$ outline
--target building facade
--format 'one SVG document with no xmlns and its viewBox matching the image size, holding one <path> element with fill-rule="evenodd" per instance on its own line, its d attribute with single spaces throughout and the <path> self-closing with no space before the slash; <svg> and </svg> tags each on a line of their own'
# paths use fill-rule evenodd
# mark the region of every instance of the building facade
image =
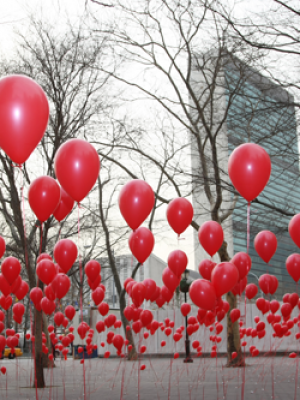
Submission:
<svg viewBox="0 0 300 400">
<path fill-rule="evenodd" d="M 265 189 L 251 204 L 250 233 L 250 243 L 249 254 L 252 260 L 252 267 L 247 281 L 258 284 L 258 277 L 265 273 L 275 274 L 279 282 L 276 298 L 281 298 L 284 293 L 297 291 L 296 285 L 286 270 L 285 261 L 289 255 L 299 250 L 288 235 L 288 224 L 293 215 L 299 212 L 300 179 L 299 174 L 299 156 L 296 120 L 293 97 L 285 90 L 239 60 L 225 55 L 221 63 L 218 57 L 218 72 L 213 56 L 209 62 L 194 60 L 192 82 L 212 126 L 212 132 L 216 132 L 218 165 L 222 181 L 223 201 L 223 212 L 226 211 L 226 204 L 232 208 L 232 214 L 222 223 L 230 257 L 241 251 L 247 252 L 247 201 L 237 195 L 229 180 L 227 169 L 228 159 L 232 151 L 241 144 L 251 141 L 260 145 L 270 154 L 272 165 L 271 177 Z M 259 257 L 254 248 L 254 235 L 263 230 L 270 230 L 276 235 L 278 243 L 277 251 L 268 265 Z M 211 219 L 211 206 L 199 182 L 193 178 L 193 203 L 197 220 L 200 226 L 204 221 Z M 209 257 L 199 244 L 197 234 L 195 233 L 196 270 L 201 260 Z M 192 150 L 192 161 L 193 177 L 197 177 L 201 172 L 200 159 Z M 210 106 L 205 110 L 204 106 L 210 85 L 214 85 L 214 96 L 210 100 Z M 200 135 L 205 136 L 205 130 L 200 128 Z"/>
</svg>

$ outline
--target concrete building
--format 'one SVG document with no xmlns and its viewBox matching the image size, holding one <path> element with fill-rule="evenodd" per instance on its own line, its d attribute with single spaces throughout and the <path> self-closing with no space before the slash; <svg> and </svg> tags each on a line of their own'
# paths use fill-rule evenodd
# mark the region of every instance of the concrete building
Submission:
<svg viewBox="0 0 300 400">
<path fill-rule="evenodd" d="M 275 297 L 280 298 L 283 293 L 296 291 L 296 285 L 285 269 L 285 260 L 290 254 L 299 251 L 288 235 L 288 223 L 292 216 L 299 211 L 300 180 L 299 175 L 299 154 L 295 110 L 293 104 L 293 97 L 284 89 L 236 58 L 225 54 L 222 59 L 213 52 L 209 55 L 202 55 L 194 59 L 191 80 L 212 132 L 216 136 L 218 165 L 222 183 L 223 203 L 222 201 L 223 212 L 228 211 L 234 202 L 234 190 L 230 183 L 227 171 L 228 158 L 234 148 L 243 143 L 250 142 L 259 143 L 271 156 L 272 168 L 271 178 L 264 191 L 251 203 L 250 244 L 249 253 L 252 259 L 252 268 L 247 281 L 257 283 L 258 277 L 264 273 L 275 274 L 280 284 Z M 230 257 L 238 252 L 247 250 L 247 202 L 239 195 L 233 211 L 223 224 L 224 231 Z M 208 201 L 201 182 L 202 169 L 199 156 L 195 150 L 195 138 L 192 142 L 193 203 L 198 225 L 211 218 L 211 205 Z M 254 248 L 253 242 L 256 234 L 262 230 L 269 230 L 276 234 L 278 242 L 277 251 L 268 265 L 261 260 Z M 199 244 L 197 235 L 195 231 L 195 265 L 197 270 L 200 260 L 209 257 Z M 207 130 L 200 124 L 199 131 L 204 141 Z M 210 162 L 210 176 L 213 176 L 214 165 Z M 207 144 L 206 152 L 208 158 L 211 150 Z M 212 191 L 216 189 L 212 177 Z"/>
</svg>

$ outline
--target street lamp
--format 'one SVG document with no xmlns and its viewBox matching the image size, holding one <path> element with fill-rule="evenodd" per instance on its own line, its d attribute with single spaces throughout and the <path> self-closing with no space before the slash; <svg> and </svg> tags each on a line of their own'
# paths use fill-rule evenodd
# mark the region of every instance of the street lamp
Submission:
<svg viewBox="0 0 300 400">
<path fill-rule="evenodd" d="M 193 360 L 190 353 L 190 343 L 189 336 L 187 330 L 187 324 L 188 326 L 187 319 L 187 315 L 185 318 L 185 325 L 186 337 L 185 344 L 186 354 L 186 358 L 184 359 L 184 363 L 193 363 Z M 183 277 L 180 283 L 180 291 L 184 293 L 185 303 L 187 302 L 187 293 L 189 290 L 190 283 L 188 283 L 188 279 L 189 271 L 187 268 L 184 272 L 184 279 Z"/>
</svg>

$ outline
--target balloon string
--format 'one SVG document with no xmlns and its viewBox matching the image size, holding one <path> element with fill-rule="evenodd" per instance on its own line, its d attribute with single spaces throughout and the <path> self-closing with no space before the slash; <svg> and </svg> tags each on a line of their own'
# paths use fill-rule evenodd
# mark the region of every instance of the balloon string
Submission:
<svg viewBox="0 0 300 400">
<path fill-rule="evenodd" d="M 43 223 L 41 223 L 40 228 L 40 245 L 39 254 L 43 253 L 42 252 L 42 248 L 43 236 Z"/>
<path fill-rule="evenodd" d="M 250 240 L 250 210 L 251 204 L 252 203 L 248 202 L 247 207 L 247 254 L 249 254 Z"/>
<path fill-rule="evenodd" d="M 78 245 L 79 263 L 80 283 L 80 308 L 81 318 L 81 322 L 83 322 L 83 279 L 82 264 L 81 255 L 79 250 L 80 240 L 80 204 L 78 201 Z M 86 399 L 86 391 L 85 372 L 84 354 L 84 350 L 83 353 L 83 373 L 84 395 L 84 399 Z"/>
</svg>

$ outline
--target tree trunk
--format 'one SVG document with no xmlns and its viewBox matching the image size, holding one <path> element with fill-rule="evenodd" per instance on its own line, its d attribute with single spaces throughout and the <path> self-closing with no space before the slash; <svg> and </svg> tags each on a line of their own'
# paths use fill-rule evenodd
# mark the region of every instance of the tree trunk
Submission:
<svg viewBox="0 0 300 400">
<path fill-rule="evenodd" d="M 125 333 L 126 338 L 129 342 L 129 343 L 132 347 L 128 354 L 128 360 L 137 360 L 138 356 L 135 345 L 132 333 L 132 330 L 129 323 L 124 314 L 124 310 L 126 306 L 125 295 L 125 290 L 123 289 L 119 298 L 121 318 Z M 126 328 L 129 327 L 130 329 Z"/>
<path fill-rule="evenodd" d="M 240 339 L 239 325 L 237 320 L 233 325 L 230 317 L 230 313 L 232 309 L 236 308 L 237 304 L 236 296 L 234 296 L 232 292 L 228 292 L 226 296 L 226 300 L 228 301 L 230 307 L 227 316 L 227 360 L 228 358 L 227 366 L 229 367 L 240 366 L 244 366 L 245 364 L 244 358 L 241 350 Z M 220 257 L 221 262 L 230 262 L 230 257 L 227 250 L 227 243 L 224 241 L 218 253 Z M 237 353 L 237 357 L 232 360 L 232 355 L 233 351 Z"/>
<path fill-rule="evenodd" d="M 43 363 L 42 340 L 42 322 L 43 320 L 42 315 L 42 311 L 35 310 L 35 382 L 34 386 L 38 388 L 44 388 L 45 386 L 43 368 Z"/>
</svg>

